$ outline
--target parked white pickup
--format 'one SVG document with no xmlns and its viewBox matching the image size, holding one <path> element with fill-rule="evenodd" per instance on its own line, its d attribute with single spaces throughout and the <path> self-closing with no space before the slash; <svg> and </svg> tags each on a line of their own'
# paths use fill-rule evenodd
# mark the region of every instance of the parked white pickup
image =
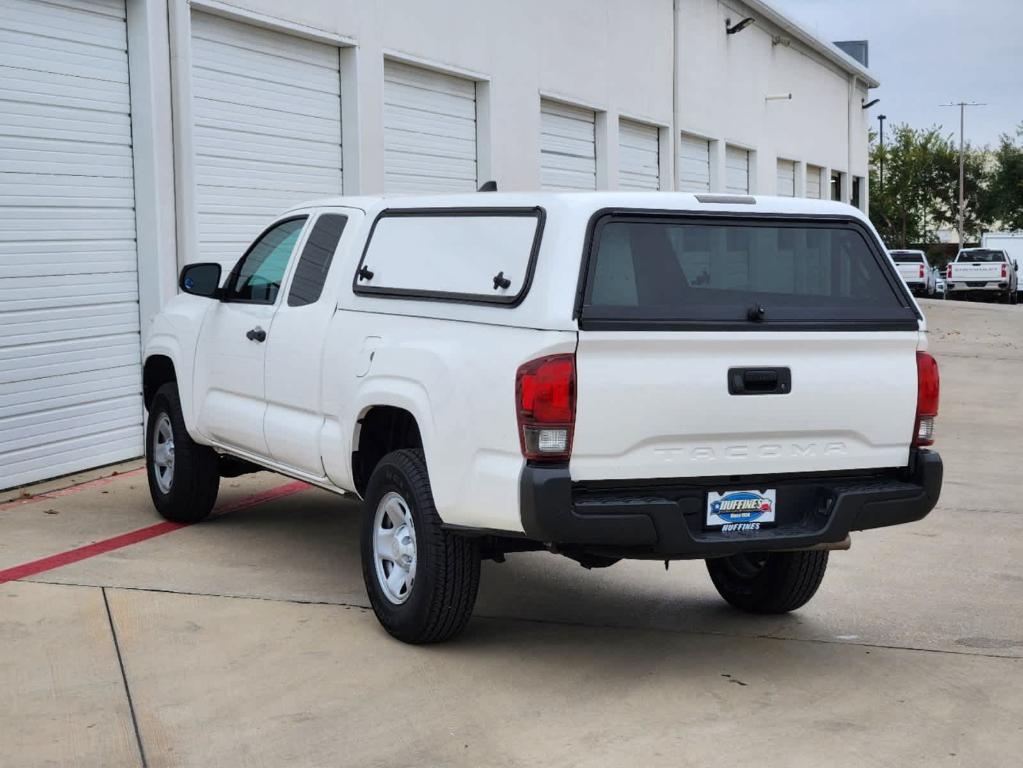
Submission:
<svg viewBox="0 0 1023 768">
<path fill-rule="evenodd" d="M 930 450 L 938 397 L 938 367 L 925 350 L 924 320 L 867 219 L 847 205 L 809 200 L 659 193 L 482 194 L 445 197 L 345 198 L 297 207 L 271 222 L 222 281 L 218 264 L 190 264 L 180 274 L 181 291 L 154 320 L 146 333 L 144 391 L 148 411 L 147 464 L 153 503 L 170 520 L 197 522 L 212 509 L 220 477 L 264 468 L 363 499 L 361 553 L 369 600 L 386 630 L 409 643 L 450 638 L 466 624 L 475 599 L 482 557 L 502 560 L 506 553 L 543 548 L 597 568 L 625 558 L 701 558 L 724 599 L 745 611 L 793 611 L 812 597 L 823 576 L 829 549 L 847 547 L 849 532 L 917 520 L 932 510 L 941 488 L 941 460 Z"/>
<path fill-rule="evenodd" d="M 890 253 L 901 278 L 915 295 L 929 297 L 933 296 L 935 292 L 935 277 L 931 269 L 925 253 L 919 250 L 891 250 Z"/>
<path fill-rule="evenodd" d="M 947 265 L 946 281 L 949 298 L 964 298 L 970 296 L 982 296 L 996 298 L 1005 303 L 1016 304 L 1018 299 L 1018 264 L 1009 258 L 1004 250 L 981 248 L 961 249 L 955 260 Z"/>
</svg>

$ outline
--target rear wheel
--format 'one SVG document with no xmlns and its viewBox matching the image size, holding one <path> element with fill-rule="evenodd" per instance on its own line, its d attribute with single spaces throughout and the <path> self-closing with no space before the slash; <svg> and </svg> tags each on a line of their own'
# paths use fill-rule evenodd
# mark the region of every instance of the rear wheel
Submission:
<svg viewBox="0 0 1023 768">
<path fill-rule="evenodd" d="M 219 488 L 219 463 L 215 450 L 192 441 L 186 430 L 176 384 L 168 383 L 159 388 L 150 405 L 146 437 L 146 462 L 148 481 L 154 506 L 163 517 L 174 522 L 193 523 L 205 518 L 213 508 Z"/>
<path fill-rule="evenodd" d="M 809 551 L 740 554 L 706 561 L 709 574 L 720 595 L 732 606 L 744 611 L 762 614 L 776 614 L 789 612 L 804 606 L 815 594 L 823 578 L 827 566 L 829 551 Z"/>
<path fill-rule="evenodd" d="M 477 595 L 480 570 L 480 555 L 477 541 L 444 530 L 434 504 L 423 453 L 418 450 L 399 450 L 387 454 L 374 469 L 365 492 L 361 536 L 362 571 L 370 602 L 379 621 L 390 634 L 404 642 L 416 644 L 438 642 L 452 638 L 462 631 L 470 618 Z"/>
</svg>

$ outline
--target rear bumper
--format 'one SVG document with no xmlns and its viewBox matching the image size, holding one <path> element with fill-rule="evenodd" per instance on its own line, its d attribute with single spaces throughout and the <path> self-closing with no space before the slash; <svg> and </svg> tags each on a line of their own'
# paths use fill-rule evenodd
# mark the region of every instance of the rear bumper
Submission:
<svg viewBox="0 0 1023 768">
<path fill-rule="evenodd" d="M 1009 290 L 1009 282 L 987 281 L 957 281 L 946 284 L 950 292 L 1003 293 Z"/>
<path fill-rule="evenodd" d="M 627 557 L 704 558 L 754 551 L 801 549 L 842 542 L 850 532 L 922 520 L 934 507 L 940 494 L 943 469 L 938 453 L 918 450 L 907 468 L 869 473 L 748 478 L 739 484 L 712 479 L 641 484 L 572 483 L 567 467 L 525 466 L 520 483 L 521 520 L 527 537 L 565 549 Z M 757 530 L 724 532 L 704 528 L 707 491 L 777 488 L 777 524 Z"/>
</svg>

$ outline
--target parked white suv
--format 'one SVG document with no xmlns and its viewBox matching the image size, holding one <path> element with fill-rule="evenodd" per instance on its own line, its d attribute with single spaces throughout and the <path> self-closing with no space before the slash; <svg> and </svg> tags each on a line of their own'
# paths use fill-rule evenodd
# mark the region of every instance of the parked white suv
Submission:
<svg viewBox="0 0 1023 768">
<path fill-rule="evenodd" d="M 181 272 L 181 290 L 147 329 L 144 376 L 148 474 L 155 507 L 170 520 L 196 522 L 211 512 L 221 476 L 264 468 L 363 499 L 361 547 L 366 588 L 377 617 L 391 634 L 410 643 L 444 640 L 464 628 L 476 599 L 481 557 L 501 561 L 508 552 L 545 549 L 597 568 L 625 559 L 703 559 L 724 599 L 742 610 L 772 614 L 796 609 L 813 597 L 832 550 L 848 547 L 849 532 L 918 520 L 934 507 L 941 489 L 942 463 L 930 446 L 938 402 L 938 366 L 925 349 L 924 320 L 867 219 L 845 204 L 806 200 L 661 193 L 481 194 L 446 197 L 349 198 L 302 206 L 279 217 L 259 236 L 222 282 L 218 264 L 191 264 Z"/>
<path fill-rule="evenodd" d="M 936 290 L 936 278 L 924 252 L 920 250 L 889 250 L 900 276 L 915 296 L 932 297 Z"/>
</svg>

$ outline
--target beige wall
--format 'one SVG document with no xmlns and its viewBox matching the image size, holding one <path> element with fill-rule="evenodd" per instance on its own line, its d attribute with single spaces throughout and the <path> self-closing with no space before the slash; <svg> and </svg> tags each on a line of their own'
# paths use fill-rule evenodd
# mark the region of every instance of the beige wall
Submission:
<svg viewBox="0 0 1023 768">
<path fill-rule="evenodd" d="M 867 172 L 867 113 L 859 107 L 867 89 L 861 80 L 854 89 L 849 75 L 785 32 L 759 17 L 757 23 L 735 34 L 725 35 L 725 19 L 730 18 L 734 23 L 748 16 L 759 16 L 740 3 L 717 0 L 680 0 L 679 49 L 679 126 L 682 131 L 756 150 L 757 193 L 775 194 L 776 158 L 801 161 L 804 175 L 806 163 L 865 177 Z M 792 93 L 792 100 L 768 100 L 764 97 Z"/>
</svg>

